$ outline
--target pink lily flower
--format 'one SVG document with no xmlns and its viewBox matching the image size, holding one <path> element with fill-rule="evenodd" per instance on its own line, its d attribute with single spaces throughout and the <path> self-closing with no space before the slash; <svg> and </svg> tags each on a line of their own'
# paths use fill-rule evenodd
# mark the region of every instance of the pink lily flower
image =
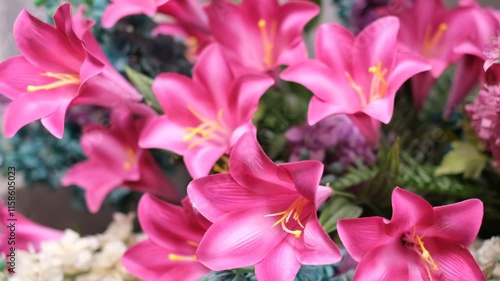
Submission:
<svg viewBox="0 0 500 281">
<path fill-rule="evenodd" d="M 81 139 L 81 147 L 88 159 L 75 165 L 68 170 L 61 181 L 63 186 L 78 185 L 86 191 L 85 196 L 86 202 L 90 212 L 96 213 L 99 209 L 108 193 L 121 186 L 125 186 L 133 190 L 152 193 L 169 200 L 179 201 L 181 196 L 163 173 L 151 154 L 146 150 L 139 148 L 137 144 L 140 133 L 146 122 L 144 118 L 135 120 L 129 112 L 119 111 L 113 111 L 110 128 L 98 125 L 87 127 Z"/>
<path fill-rule="evenodd" d="M 5 61 L 0 64 L 0 91 L 12 101 L 5 111 L 4 120 L 4 132 L 7 137 L 12 137 L 21 127 L 40 118 L 43 125 L 56 137 L 62 138 L 64 129 L 64 118 L 68 108 L 80 104 L 88 104 L 112 107 L 140 101 L 141 97 L 137 92 L 105 59 L 101 52 L 95 53 L 96 43 L 83 40 L 91 34 L 81 29 L 83 23 L 74 22 L 71 15 L 71 7 L 67 3 L 60 6 L 54 14 L 55 27 L 35 18 L 26 11 L 22 11 L 14 24 L 14 37 L 21 54 Z"/>
<path fill-rule="evenodd" d="M 393 214 L 390 221 L 380 217 L 371 217 L 356 219 L 347 219 L 338 221 L 338 233 L 346 249 L 358 263 L 353 281 L 369 280 L 374 281 L 403 280 L 449 281 L 466 280 L 481 281 L 486 279 L 467 248 L 475 239 L 481 225 L 483 213 L 483 206 L 481 201 L 477 199 L 472 199 L 453 204 L 433 208 L 429 203 L 422 198 L 406 190 L 396 188 L 393 192 L 392 198 Z"/>
<path fill-rule="evenodd" d="M 308 123 L 312 125 L 331 115 L 340 114 L 348 114 L 370 143 L 376 143 L 378 138 L 380 122 L 388 123 L 392 117 L 396 92 L 405 81 L 419 72 L 429 70 L 430 66 L 421 58 L 413 54 L 396 51 L 397 37 L 400 22 L 394 17 L 386 17 L 376 21 L 368 26 L 356 37 L 345 28 L 334 24 L 325 24 L 319 27 L 316 42 L 316 60 L 309 60 L 291 66 L 280 74 L 282 79 L 302 84 L 314 93 L 310 103 L 308 113 Z"/>
<path fill-rule="evenodd" d="M 112 0 L 110 4 L 106 8 L 103 13 L 101 21 L 101 25 L 105 28 L 111 28 L 121 19 L 128 16 L 142 14 L 146 15 L 150 17 L 154 16 L 157 12 L 158 7 L 170 1 L 177 1 L 175 0 L 146 0 L 148 1 L 140 0 Z"/>
<path fill-rule="evenodd" d="M 209 221 L 202 217 L 192 206 L 188 199 L 184 199 L 182 207 L 169 204 L 149 194 L 144 194 L 139 203 L 138 210 L 139 221 L 143 230 L 147 235 L 147 239 L 134 245 L 128 249 L 122 258 L 122 262 L 128 272 L 144 280 L 175 280 L 196 281 L 211 271 L 196 260 L 196 250 L 204 234 L 210 225 Z"/>
<path fill-rule="evenodd" d="M 1 209 L 0 212 L 0 221 L 2 222 L 3 228 L 0 234 L 1 243 L 0 244 L 0 253 L 6 254 L 10 254 L 10 248 L 15 247 L 16 249 L 27 250 L 32 246 L 35 250 L 39 250 L 41 241 L 56 240 L 62 237 L 63 233 L 62 231 L 43 226 L 28 219 L 16 211 L 12 213 L 2 200 L 0 200 Z M 9 227 L 10 223 L 15 223 L 15 240 L 9 238 L 12 237 Z M 9 242 L 15 241 L 15 245 Z"/>
<path fill-rule="evenodd" d="M 215 41 L 222 45 L 225 54 L 237 73 L 255 72 L 268 73 L 274 78 L 279 66 L 292 64 L 307 59 L 307 51 L 302 36 L 304 26 L 315 16 L 319 13 L 319 7 L 313 3 L 305 1 L 293 1 L 280 5 L 278 0 L 243 0 L 239 6 L 227 0 L 219 0 L 214 2 L 205 9 L 209 19 L 209 25 L 214 37 Z"/>
<path fill-rule="evenodd" d="M 162 74 L 157 77 L 153 85 L 153 89 L 166 115 L 161 116 L 155 120 L 146 128 L 141 137 L 139 145 L 144 148 L 162 148 L 184 156 L 184 161 L 189 172 L 193 178 L 206 176 L 219 158 L 225 154 L 229 153 L 231 148 L 242 134 L 249 131 L 256 131 L 251 119 L 258 106 L 258 100 L 275 81 L 263 74 L 257 74 L 235 77 L 230 70 L 219 47 L 214 44 L 205 49 L 194 68 L 192 80 L 185 76 L 173 73 Z"/>
<path fill-rule="evenodd" d="M 208 17 L 204 10 L 206 0 L 171 0 L 159 7 L 158 11 L 160 15 L 164 15 L 168 17 L 162 20 L 159 16 L 158 25 L 153 31 L 154 34 L 165 34 L 182 37 L 188 49 L 187 52 L 187 57 L 193 60 L 213 41 L 212 33 L 209 27 Z"/>
<path fill-rule="evenodd" d="M 194 59 L 212 40 L 210 31 L 208 25 L 208 20 L 207 16 L 203 10 L 202 0 L 150 0 L 146 1 L 136 0 L 113 0 L 111 4 L 105 9 L 102 19 L 102 26 L 106 28 L 110 28 L 118 22 L 121 18 L 132 15 L 140 14 L 144 14 L 151 17 L 157 16 L 158 26 L 153 30 L 153 34 L 165 34 L 184 37 L 188 52 L 187 56 Z"/>
<path fill-rule="evenodd" d="M 276 165 L 266 156 L 252 133 L 245 133 L 237 143 L 231 153 L 229 163 L 229 173 L 216 174 L 193 180 L 188 187 L 188 196 L 198 211 L 214 224 L 210 227 L 201 241 L 197 251 L 197 257 L 200 262 L 213 270 L 221 270 L 244 267 L 255 265 L 256 278 L 260 281 L 292 281 L 297 273 L 301 264 L 318 265 L 335 263 L 341 259 L 340 251 L 321 226 L 315 212 L 331 193 L 331 189 L 318 184 L 323 173 L 323 164 L 318 161 L 303 161 Z"/>
<path fill-rule="evenodd" d="M 432 69 L 428 72 L 418 75 L 412 79 L 413 95 L 415 106 L 421 108 L 437 78 L 451 65 L 456 62 L 463 55 L 455 51 L 455 47 L 463 42 L 468 37 L 472 35 L 475 23 L 469 21 L 475 16 L 468 15 L 471 10 L 467 7 L 458 7 L 448 10 L 442 0 L 431 0 L 427 1 L 414 1 L 412 7 L 397 14 L 401 22 L 401 27 L 398 38 L 401 43 L 401 48 L 420 54 L 432 65 Z M 457 82 L 463 82 L 465 87 L 466 81 L 459 81 L 465 77 L 461 77 Z"/>
<path fill-rule="evenodd" d="M 490 67 L 495 61 L 490 58 L 494 55 L 495 39 L 494 35 L 500 27 L 500 23 L 491 9 L 483 8 L 477 4 L 467 4 L 469 5 L 459 9 L 456 13 L 456 20 L 462 25 L 466 24 L 468 28 L 468 32 L 467 36 L 463 36 L 463 40 L 454 48 L 454 52 L 462 56 L 458 61 L 452 85 L 444 112 L 445 118 L 460 104 L 479 82 L 478 77 L 485 76 L 485 70 Z M 486 52 L 491 46 L 490 52 Z"/>
</svg>

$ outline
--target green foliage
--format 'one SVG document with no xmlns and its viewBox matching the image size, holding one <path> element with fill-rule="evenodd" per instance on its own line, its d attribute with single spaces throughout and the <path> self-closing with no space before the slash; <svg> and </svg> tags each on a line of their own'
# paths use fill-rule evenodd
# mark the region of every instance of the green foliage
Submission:
<svg viewBox="0 0 500 281">
<path fill-rule="evenodd" d="M 315 266 L 302 266 L 294 280 L 295 281 L 350 281 L 353 275 L 352 271 L 337 277 L 333 277 L 335 273 L 335 265 Z M 239 269 L 222 271 L 218 272 L 212 272 L 206 276 L 200 279 L 200 281 L 256 281 L 255 273 L 253 272 L 253 268 L 245 268 L 243 269 Z"/>
<path fill-rule="evenodd" d="M 353 203 L 352 200 L 341 195 L 336 195 L 334 194 L 325 204 L 325 206 L 321 212 L 319 220 L 325 231 L 329 233 L 335 231 L 337 228 L 337 224 L 338 220 L 342 219 L 355 218 L 359 217 L 362 213 L 363 209 L 359 206 Z"/>
<path fill-rule="evenodd" d="M 337 190 L 344 190 L 349 188 L 366 182 L 373 178 L 377 174 L 378 170 L 377 166 L 372 167 L 362 164 L 355 165 L 357 166 L 347 168 L 347 173 L 344 175 L 338 178 L 329 184 L 332 189 Z M 325 184 L 327 183 L 322 183 Z"/>
<path fill-rule="evenodd" d="M 127 66 L 125 68 L 125 72 L 127 76 L 131 82 L 142 95 L 144 99 L 146 104 L 147 104 L 159 113 L 163 112 L 162 111 L 161 107 L 152 89 L 152 85 L 154 81 L 154 79 L 143 74 Z"/>
<path fill-rule="evenodd" d="M 338 7 L 338 15 L 343 25 L 348 27 L 352 25 L 350 18 L 353 4 L 354 0 L 332 0 L 334 4 Z"/>
<path fill-rule="evenodd" d="M 62 176 L 70 166 L 84 159 L 80 146 L 79 139 L 81 134 L 79 126 L 67 125 L 62 139 L 57 139 L 44 128 L 39 122 L 35 122 L 24 127 L 14 136 L 9 139 L 2 136 L 2 145 L 0 148 L 0 153 L 2 161 L 1 166 L 5 174 L 9 166 L 15 167 L 17 171 L 24 175 L 24 181 L 26 186 L 31 186 L 42 183 L 50 186 L 54 188 L 60 186 L 60 180 Z"/>
<path fill-rule="evenodd" d="M 465 178 L 478 179 L 482 172 L 489 160 L 489 157 L 482 153 L 478 148 L 478 147 L 470 143 L 461 141 L 455 141 L 451 143 L 452 150 L 445 155 L 439 167 L 435 171 L 435 176 L 457 174 L 463 174 Z"/>
</svg>

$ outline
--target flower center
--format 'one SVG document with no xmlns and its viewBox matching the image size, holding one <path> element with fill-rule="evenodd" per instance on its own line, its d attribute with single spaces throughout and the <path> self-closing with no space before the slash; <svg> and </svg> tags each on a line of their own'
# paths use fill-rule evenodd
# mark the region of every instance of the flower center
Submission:
<svg viewBox="0 0 500 281">
<path fill-rule="evenodd" d="M 192 149 L 201 143 L 205 141 L 212 140 L 220 141 L 222 143 L 226 142 L 227 131 L 225 123 L 222 117 L 223 112 L 222 109 L 218 110 L 217 121 L 207 119 L 200 114 L 200 113 L 190 106 L 188 106 L 188 110 L 199 120 L 202 121 L 200 125 L 196 127 L 189 127 L 183 128 L 189 133 L 183 137 L 183 142 L 190 142 L 188 149 Z"/>
<path fill-rule="evenodd" d="M 380 62 L 376 65 L 368 68 L 368 72 L 372 74 L 372 78 L 370 87 L 369 98 L 367 99 L 362 87 L 355 82 L 349 72 L 344 72 L 349 82 L 349 86 L 355 90 L 359 97 L 361 102 L 362 108 L 366 107 L 370 103 L 376 100 L 384 97 L 386 93 L 388 84 L 385 77 L 387 73 L 387 69 L 382 67 L 382 63 Z"/>
<path fill-rule="evenodd" d="M 438 26 L 437 30 L 432 33 L 432 26 L 430 25 L 427 26 L 424 35 L 423 51 L 423 55 L 428 58 L 430 58 L 434 53 L 436 44 L 438 43 L 448 28 L 447 24 L 443 23 L 442 23 Z"/>
<path fill-rule="evenodd" d="M 275 222 L 272 226 L 273 227 L 280 225 L 285 232 L 292 234 L 298 239 L 301 235 L 303 230 L 292 230 L 287 227 L 287 223 L 289 222 L 292 217 L 296 221 L 301 228 L 304 229 L 304 226 L 300 220 L 300 217 L 304 207 L 308 201 L 304 197 L 300 197 L 292 203 L 288 209 L 284 211 L 272 214 L 265 215 L 265 217 L 270 217 L 281 216 L 281 218 Z"/>
<path fill-rule="evenodd" d="M 270 33 L 268 33 L 266 20 L 262 19 L 261 18 L 258 22 L 258 27 L 259 27 L 263 43 L 264 51 L 265 55 L 263 61 L 265 65 L 267 68 L 271 68 L 273 65 L 274 60 L 273 53 L 274 44 L 272 42 L 275 36 L 276 24 L 276 22 L 272 22 L 271 25 L 270 29 Z"/>
<path fill-rule="evenodd" d="M 431 269 L 435 271 L 439 271 L 439 268 L 433 259 L 429 251 L 426 249 L 423 241 L 424 235 L 417 235 L 415 227 L 413 233 L 407 233 L 403 234 L 402 239 L 403 245 L 408 248 L 417 253 L 423 262 L 426 272 L 430 281 L 433 280 L 432 276 Z"/>
<path fill-rule="evenodd" d="M 130 170 L 132 167 L 136 162 L 136 157 L 134 152 L 132 148 L 128 147 L 125 149 L 126 157 L 127 155 L 127 160 L 123 162 L 123 168 L 126 170 Z"/>
<path fill-rule="evenodd" d="M 45 85 L 33 86 L 35 85 L 28 85 L 27 87 L 27 91 L 29 92 L 33 92 L 41 90 L 49 90 L 68 85 L 76 85 L 80 84 L 80 79 L 79 75 L 60 73 L 45 72 L 40 74 L 42 76 L 48 77 L 57 79 L 53 82 Z"/>
</svg>

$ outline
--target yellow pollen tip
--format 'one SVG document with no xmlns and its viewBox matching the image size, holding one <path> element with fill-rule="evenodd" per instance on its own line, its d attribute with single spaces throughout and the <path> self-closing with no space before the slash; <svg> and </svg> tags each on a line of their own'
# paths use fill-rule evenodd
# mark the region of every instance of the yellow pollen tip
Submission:
<svg viewBox="0 0 500 281">
<path fill-rule="evenodd" d="M 197 242 L 191 241 L 187 241 L 187 244 L 191 246 L 198 247 L 199 245 L 199 243 Z"/>
<path fill-rule="evenodd" d="M 266 21 L 264 19 L 260 19 L 258 22 L 258 27 L 261 28 L 261 29 L 266 27 Z"/>
<path fill-rule="evenodd" d="M 172 261 L 197 261 L 196 255 L 192 255 L 188 256 L 172 254 L 172 253 L 167 257 Z"/>
<path fill-rule="evenodd" d="M 439 26 L 439 30 L 442 31 L 444 31 L 448 29 L 448 25 L 444 23 L 441 23 Z"/>
</svg>

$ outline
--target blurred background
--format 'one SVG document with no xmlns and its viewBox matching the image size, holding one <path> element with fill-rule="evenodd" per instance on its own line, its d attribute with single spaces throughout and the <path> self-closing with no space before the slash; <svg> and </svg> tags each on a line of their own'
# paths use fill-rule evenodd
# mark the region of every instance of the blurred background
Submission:
<svg viewBox="0 0 500 281">
<path fill-rule="evenodd" d="M 28 189 L 23 187 L 22 176 L 18 174 L 16 175 L 17 197 L 17 211 L 29 218 L 39 223 L 60 229 L 71 228 L 86 234 L 102 232 L 110 221 L 114 210 L 108 206 L 104 206 L 100 213 L 96 215 L 92 215 L 86 211 L 72 209 L 70 201 L 74 199 L 72 192 L 66 188 L 53 189 L 43 185 L 38 185 Z M 33 0 L 2 0 L 0 4 L 0 35 L 2 39 L 0 42 L 0 62 L 16 54 L 17 50 L 12 35 L 12 26 L 18 14 L 22 9 L 26 9 L 36 16 L 42 19 L 47 18 L 47 12 L 42 9 L 34 7 Z M 332 21 L 336 21 L 336 15 L 337 13 L 332 0 L 322 0 L 323 8 L 321 18 L 321 22 Z M 0 179 L 0 196 L 4 197 L 7 190 L 7 184 L 5 180 Z M 481 0 L 480 3 L 484 5 L 494 5 L 500 8 L 500 1 L 496 0 Z M 448 0 L 448 4 L 453 5 L 458 1 Z M 7 167 L 10 163 L 5 163 Z M 6 161 L 4 158 L 0 161 Z"/>
</svg>

